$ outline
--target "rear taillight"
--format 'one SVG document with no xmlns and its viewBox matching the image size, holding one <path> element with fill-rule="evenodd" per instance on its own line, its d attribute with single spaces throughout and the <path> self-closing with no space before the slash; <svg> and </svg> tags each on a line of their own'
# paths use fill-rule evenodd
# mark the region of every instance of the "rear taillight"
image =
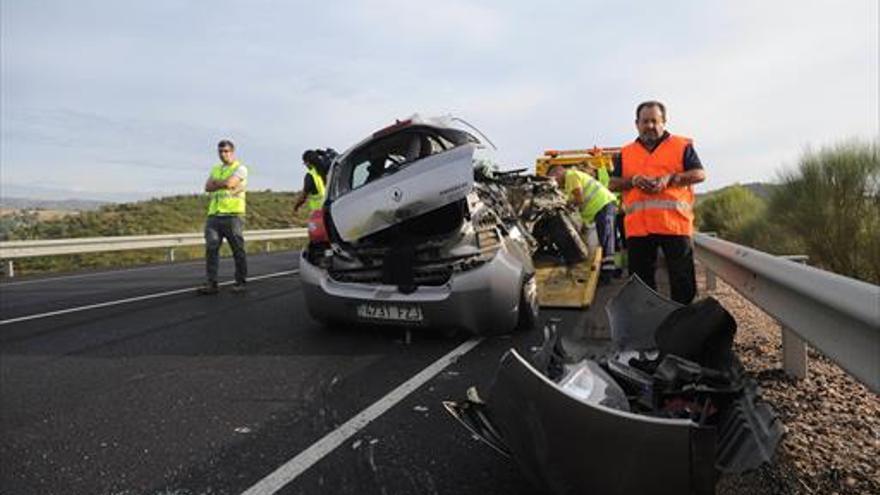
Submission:
<svg viewBox="0 0 880 495">
<path fill-rule="evenodd" d="M 324 209 L 319 209 L 312 212 L 309 217 L 307 224 L 309 239 L 310 243 L 324 243 L 329 242 L 329 239 L 325 225 L 324 218 Z"/>
</svg>

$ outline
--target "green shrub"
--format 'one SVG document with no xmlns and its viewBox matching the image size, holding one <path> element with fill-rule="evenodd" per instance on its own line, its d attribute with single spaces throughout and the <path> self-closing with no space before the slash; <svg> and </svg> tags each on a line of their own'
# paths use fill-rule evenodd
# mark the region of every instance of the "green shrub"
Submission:
<svg viewBox="0 0 880 495">
<path fill-rule="evenodd" d="M 746 233 L 750 229 L 754 230 L 753 224 L 763 217 L 766 206 L 764 202 L 748 189 L 739 185 L 735 185 L 717 192 L 700 202 L 696 209 L 699 229 L 703 231 L 717 233 L 719 237 L 736 242 L 747 242 Z"/>
<path fill-rule="evenodd" d="M 784 233 L 795 237 L 801 242 L 812 263 L 834 272 L 880 284 L 880 175 L 880 157 L 877 144 L 852 141 L 813 152 L 804 153 L 796 169 L 780 173 L 780 186 L 772 194 L 768 209 L 770 223 Z"/>
</svg>

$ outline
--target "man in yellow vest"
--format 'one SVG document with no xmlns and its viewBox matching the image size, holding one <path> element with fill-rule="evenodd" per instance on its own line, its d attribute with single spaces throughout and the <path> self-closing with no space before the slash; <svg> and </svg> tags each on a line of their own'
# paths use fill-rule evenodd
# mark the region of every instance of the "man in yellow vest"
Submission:
<svg viewBox="0 0 880 495">
<path fill-rule="evenodd" d="M 697 290 L 692 247 L 694 194 L 692 186 L 705 180 L 706 174 L 690 138 L 670 134 L 666 129 L 666 107 L 659 101 L 647 101 L 637 105 L 635 122 L 639 135 L 636 140 L 622 148 L 611 177 L 611 188 L 622 193 L 625 212 L 625 231 L 629 271 L 637 275 L 650 287 L 655 288 L 655 264 L 658 249 L 663 249 L 669 277 L 671 299 L 686 305 L 694 299 Z"/>
<path fill-rule="evenodd" d="M 304 178 L 302 194 L 294 206 L 295 214 L 303 204 L 307 204 L 307 213 L 310 214 L 314 211 L 320 209 L 323 205 L 325 197 L 325 182 L 327 170 L 329 164 L 322 163 L 322 158 L 316 150 L 308 150 L 303 153 L 302 159 L 307 171 Z"/>
<path fill-rule="evenodd" d="M 213 166 L 205 185 L 205 190 L 210 196 L 210 200 L 205 228 L 206 263 L 207 281 L 198 291 L 202 294 L 216 294 L 218 290 L 217 278 L 219 263 L 219 251 L 224 237 L 232 250 L 235 266 L 235 282 L 232 288 L 234 292 L 242 292 L 246 289 L 247 267 L 243 229 L 246 205 L 246 190 L 248 174 L 247 168 L 236 159 L 234 144 L 228 140 L 223 140 L 218 143 L 218 152 L 221 162 Z"/>
<path fill-rule="evenodd" d="M 603 255 L 600 274 L 602 279 L 606 281 L 612 277 L 615 271 L 614 255 L 615 251 L 614 224 L 617 210 L 615 195 L 591 175 L 573 168 L 565 168 L 559 165 L 554 165 L 548 172 L 548 176 L 554 178 L 559 186 L 563 188 L 566 197 L 570 204 L 578 209 L 584 222 L 589 223 L 595 222 L 598 239 L 603 251 Z"/>
</svg>

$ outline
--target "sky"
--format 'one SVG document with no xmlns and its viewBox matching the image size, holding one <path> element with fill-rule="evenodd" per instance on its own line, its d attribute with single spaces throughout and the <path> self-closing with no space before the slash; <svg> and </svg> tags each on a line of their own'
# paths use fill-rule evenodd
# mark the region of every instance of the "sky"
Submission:
<svg viewBox="0 0 880 495">
<path fill-rule="evenodd" d="M 544 149 L 621 145 L 635 138 L 634 108 L 641 100 L 659 99 L 668 106 L 668 130 L 693 138 L 709 178 L 697 192 L 740 182 L 772 181 L 806 151 L 852 139 L 875 140 L 880 136 L 878 5 L 877 0 L 821 1 L 587 1 L 425 2 L 401 0 L 311 2 L 155 0 L 149 2 L 0 0 L 0 194 L 7 196 L 125 200 L 199 191 L 216 156 L 216 141 L 231 137 L 250 172 L 249 189 L 295 190 L 302 184 L 301 154 L 306 148 L 333 147 L 342 151 L 374 131 L 410 114 L 459 116 L 478 127 L 499 147 L 495 157 L 504 168 L 531 166 Z"/>
</svg>

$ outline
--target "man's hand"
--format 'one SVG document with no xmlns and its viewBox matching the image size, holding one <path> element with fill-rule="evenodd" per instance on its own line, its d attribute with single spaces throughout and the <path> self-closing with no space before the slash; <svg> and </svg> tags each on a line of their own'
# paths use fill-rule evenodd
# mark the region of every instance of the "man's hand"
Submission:
<svg viewBox="0 0 880 495">
<path fill-rule="evenodd" d="M 224 187 L 224 182 L 215 180 L 209 177 L 205 185 L 205 192 L 212 192 L 220 189 Z"/>
<path fill-rule="evenodd" d="M 641 190 L 648 192 L 653 192 L 654 184 L 654 180 L 645 177 L 640 175 L 634 175 L 631 179 L 632 186 Z"/>
<path fill-rule="evenodd" d="M 654 193 L 658 193 L 671 186 L 671 182 L 673 175 L 666 175 L 654 179 L 652 182 L 652 186 L 650 192 Z"/>
<path fill-rule="evenodd" d="M 298 213 L 298 211 L 306 201 L 306 193 L 302 192 L 296 202 L 295 202 L 293 210 L 294 214 Z"/>
<path fill-rule="evenodd" d="M 579 187 L 571 190 L 571 197 L 568 202 L 569 206 L 577 210 L 583 205 L 584 200 L 583 191 Z"/>
<path fill-rule="evenodd" d="M 633 176 L 632 180 L 633 186 L 638 188 L 646 192 L 654 194 L 658 193 L 669 187 L 673 186 L 673 180 L 674 174 L 672 174 L 653 178 L 649 178 L 641 176 Z"/>
</svg>

